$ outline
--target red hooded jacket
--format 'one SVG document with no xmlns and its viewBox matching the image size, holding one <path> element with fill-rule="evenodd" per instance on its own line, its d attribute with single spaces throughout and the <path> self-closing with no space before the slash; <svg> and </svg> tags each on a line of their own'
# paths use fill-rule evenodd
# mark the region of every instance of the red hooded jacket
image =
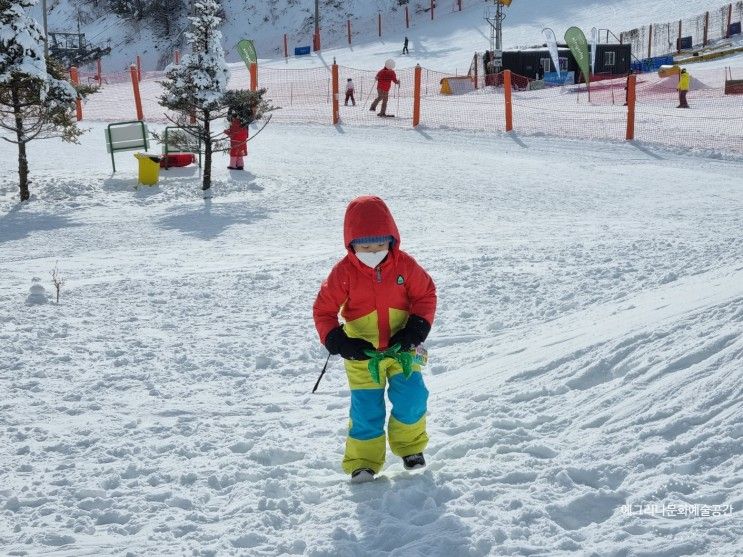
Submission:
<svg viewBox="0 0 743 557">
<path fill-rule="evenodd" d="M 248 130 L 245 126 L 244 128 L 237 119 L 232 119 L 230 126 L 225 132 L 230 138 L 230 157 L 246 156 L 248 154 L 247 150 Z"/>
<path fill-rule="evenodd" d="M 387 348 L 390 336 L 402 328 L 410 314 L 419 315 L 432 325 L 435 313 L 437 298 L 434 282 L 424 269 L 409 255 L 400 249 L 400 238 L 397 226 L 386 204 L 377 196 L 363 196 L 352 201 L 347 208 L 344 223 L 344 241 L 348 254 L 335 265 L 327 279 L 322 284 L 313 307 L 313 316 L 320 339 L 323 344 L 328 333 L 339 325 L 338 316 L 339 310 L 346 323 L 345 328 L 348 335 L 367 339 L 380 349 Z M 373 270 L 359 261 L 350 245 L 352 240 L 365 237 L 391 235 L 395 240 L 386 259 Z"/>
<path fill-rule="evenodd" d="M 378 84 L 377 86 L 379 90 L 385 91 L 389 91 L 391 87 L 391 83 L 394 82 L 399 84 L 399 80 L 398 80 L 394 71 L 389 69 L 385 67 L 380 70 L 376 75 L 376 77 Z"/>
</svg>

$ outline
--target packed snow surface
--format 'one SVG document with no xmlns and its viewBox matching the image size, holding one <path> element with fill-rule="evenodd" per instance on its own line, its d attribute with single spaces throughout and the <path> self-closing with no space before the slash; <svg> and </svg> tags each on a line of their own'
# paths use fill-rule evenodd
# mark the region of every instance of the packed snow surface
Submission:
<svg viewBox="0 0 743 557">
<path fill-rule="evenodd" d="M 226 156 L 217 156 L 212 197 L 203 199 L 196 168 L 164 170 L 159 186 L 136 189 L 135 157 L 118 153 L 115 176 L 103 143 L 103 124 L 93 123 L 80 148 L 51 141 L 31 144 L 32 201 L 18 205 L 14 146 L 0 143 L 0 453 L 0 553 L 10 555 L 351 555 L 462 556 L 514 555 L 733 556 L 743 553 L 743 382 L 743 199 L 740 162 L 673 154 L 630 143 L 601 143 L 446 131 L 272 124 L 251 144 L 245 172 L 228 173 Z M 339 468 L 350 400 L 340 359 L 334 357 L 316 395 L 309 393 L 327 356 L 314 331 L 310 310 L 320 283 L 342 254 L 342 219 L 347 202 L 361 194 L 378 194 L 390 204 L 406 249 L 431 273 L 438 286 L 439 310 L 428 342 L 429 433 L 428 468 L 408 473 L 391 453 L 381 476 L 373 483 L 352 486 Z M 57 266 L 65 279 L 59 304 L 26 305 L 34 276 L 52 293 L 50 271 Z M 680 516 L 672 508 L 694 509 L 705 516 Z"/>
</svg>

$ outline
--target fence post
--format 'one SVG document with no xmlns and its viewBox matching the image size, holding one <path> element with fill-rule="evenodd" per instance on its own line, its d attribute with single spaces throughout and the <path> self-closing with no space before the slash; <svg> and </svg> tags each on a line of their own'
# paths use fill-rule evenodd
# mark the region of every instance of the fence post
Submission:
<svg viewBox="0 0 743 557">
<path fill-rule="evenodd" d="M 627 117 L 626 136 L 626 140 L 634 140 L 635 111 L 636 97 L 636 75 L 632 74 L 627 77 Z"/>
<path fill-rule="evenodd" d="M 646 57 L 651 58 L 652 56 L 651 50 L 652 48 L 652 36 L 653 26 L 651 23 L 649 27 L 648 49 L 648 56 Z"/>
<path fill-rule="evenodd" d="M 99 87 L 102 86 L 102 62 L 100 58 L 98 58 L 97 61 L 97 72 L 96 79 L 98 83 Z"/>
<path fill-rule="evenodd" d="M 141 97 L 140 95 L 138 74 L 136 65 L 132 64 L 130 67 L 130 75 L 132 83 L 137 117 L 138 120 L 143 121 L 144 117 L 142 107 Z"/>
<path fill-rule="evenodd" d="M 726 38 L 730 38 L 730 27 L 732 19 L 732 6 L 733 8 L 732 2 L 731 2 L 728 7 L 728 13 L 726 31 Z"/>
<path fill-rule="evenodd" d="M 250 91 L 256 91 L 258 87 L 257 63 L 254 62 L 250 64 L 249 74 L 250 72 Z"/>
<path fill-rule="evenodd" d="M 348 41 L 349 47 L 352 43 L 352 33 L 351 22 L 350 18 L 348 19 L 347 20 L 347 27 Z"/>
<path fill-rule="evenodd" d="M 462 12 L 462 0 L 458 0 L 458 11 Z"/>
<path fill-rule="evenodd" d="M 435 0 L 431 0 L 430 2 L 431 20 L 435 19 L 434 18 Z"/>
<path fill-rule="evenodd" d="M 83 119 L 82 106 L 81 100 L 78 94 L 75 101 L 76 111 L 76 117 L 77 121 L 81 121 Z M 72 66 L 69 71 L 70 73 L 71 82 L 75 85 L 79 85 L 79 78 L 78 67 Z"/>
<path fill-rule="evenodd" d="M 141 81 L 142 79 L 141 64 L 141 59 L 140 55 L 137 55 L 136 58 L 137 75 L 138 81 L 142 82 Z"/>
<path fill-rule="evenodd" d="M 504 83 L 505 107 L 506 131 L 512 131 L 513 127 L 512 116 L 512 98 L 511 75 L 511 70 L 504 70 Z"/>
<path fill-rule="evenodd" d="M 413 111 L 413 127 L 415 127 L 419 124 L 420 120 L 420 113 L 421 91 L 421 68 L 420 64 L 416 64 L 414 71 L 414 88 Z"/>
<path fill-rule="evenodd" d="M 320 51 L 321 49 L 321 39 L 320 30 L 318 29 L 316 33 L 313 34 L 313 47 L 314 51 Z"/>
<path fill-rule="evenodd" d="M 708 37 L 709 17 L 709 12 L 708 10 L 705 14 L 704 33 L 703 42 L 703 46 L 706 46 L 708 41 Z"/>
<path fill-rule="evenodd" d="M 475 52 L 474 59 L 474 87 L 477 91 L 479 85 L 478 82 L 478 54 L 479 53 Z"/>
<path fill-rule="evenodd" d="M 677 54 L 681 52 L 681 47 L 682 27 L 682 21 L 680 18 L 679 23 L 678 29 L 677 50 Z"/>
<path fill-rule="evenodd" d="M 331 66 L 332 72 L 332 123 L 335 125 L 339 123 L 339 79 L 338 66 L 334 57 L 332 68 Z"/>
<path fill-rule="evenodd" d="M 378 12 L 378 36 L 381 37 L 382 35 L 382 27 L 381 16 L 381 12 Z"/>
<path fill-rule="evenodd" d="M 287 35 L 285 32 L 283 40 L 284 52 L 285 58 L 288 58 L 288 40 Z"/>
<path fill-rule="evenodd" d="M 406 28 L 408 28 L 410 27 L 409 23 L 409 13 L 408 6 L 406 3 L 405 8 L 405 16 Z"/>
</svg>

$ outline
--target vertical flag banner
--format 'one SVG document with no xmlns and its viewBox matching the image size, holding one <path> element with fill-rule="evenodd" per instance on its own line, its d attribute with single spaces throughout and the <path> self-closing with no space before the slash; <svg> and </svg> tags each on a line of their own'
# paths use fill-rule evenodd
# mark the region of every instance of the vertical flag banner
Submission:
<svg viewBox="0 0 743 557">
<path fill-rule="evenodd" d="M 597 45 L 598 31 L 594 26 L 591 30 L 591 73 L 595 75 L 595 61 L 597 53 Z"/>
<path fill-rule="evenodd" d="M 542 31 L 546 39 L 546 41 L 550 54 L 558 75 L 559 77 L 560 73 L 559 56 L 558 51 L 557 42 L 555 34 L 553 30 L 549 28 L 544 28 Z"/>
<path fill-rule="evenodd" d="M 587 40 L 582 30 L 576 27 L 570 27 L 565 33 L 564 38 L 579 66 L 587 84 L 590 79 L 589 57 Z"/>
<path fill-rule="evenodd" d="M 252 40 L 243 39 L 237 43 L 237 49 L 239 54 L 241 58 L 249 69 L 252 63 L 257 63 L 257 57 L 255 48 Z"/>
</svg>

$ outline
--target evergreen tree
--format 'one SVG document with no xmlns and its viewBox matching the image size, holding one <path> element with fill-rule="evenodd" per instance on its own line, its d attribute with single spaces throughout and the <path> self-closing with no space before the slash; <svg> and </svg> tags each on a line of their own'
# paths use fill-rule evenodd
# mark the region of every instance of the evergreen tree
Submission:
<svg viewBox="0 0 743 557">
<path fill-rule="evenodd" d="M 218 28 L 221 20 L 218 16 L 221 7 L 216 0 L 197 0 L 194 4 L 194 15 L 190 17 L 191 29 L 186 35 L 187 42 L 191 45 L 192 53 L 184 56 L 178 65 L 173 64 L 166 68 L 166 79 L 162 82 L 164 93 L 159 100 L 161 105 L 180 114 L 178 125 L 187 126 L 187 118 L 194 115 L 196 123 L 191 130 L 192 134 L 199 137 L 204 147 L 204 165 L 202 189 L 207 191 L 211 185 L 211 175 L 212 153 L 219 148 L 219 139 L 222 130 L 213 134 L 211 123 L 225 116 L 226 112 L 225 96 L 229 74 L 221 44 L 222 35 Z"/>
<path fill-rule="evenodd" d="M 26 13 L 27 9 L 36 4 L 36 0 L 0 0 L 0 137 L 18 145 L 18 164 L 20 197 L 22 201 L 29 199 L 29 169 L 26 151 L 26 146 L 31 140 L 59 137 L 66 141 L 75 142 L 82 131 L 77 127 L 73 112 L 74 103 L 79 93 L 64 78 L 64 69 L 50 59 L 44 58 L 44 35 L 38 23 Z M 84 88 L 80 94 L 87 94 L 90 89 Z"/>
</svg>

